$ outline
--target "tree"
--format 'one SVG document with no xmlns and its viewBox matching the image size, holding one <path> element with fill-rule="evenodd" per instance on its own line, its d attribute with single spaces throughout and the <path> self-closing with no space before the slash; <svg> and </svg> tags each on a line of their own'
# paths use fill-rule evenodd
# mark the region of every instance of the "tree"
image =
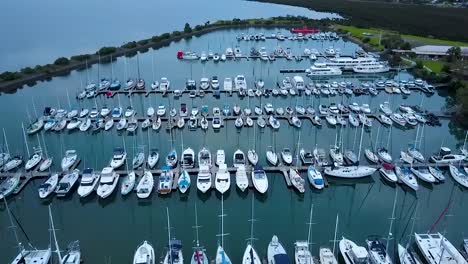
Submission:
<svg viewBox="0 0 468 264">
<path fill-rule="evenodd" d="M 419 69 L 423 69 L 424 65 L 422 61 L 421 60 L 417 60 L 416 63 L 416 68 Z"/>
<path fill-rule="evenodd" d="M 190 27 L 189 23 L 185 23 L 184 29 L 184 33 L 191 33 L 192 32 L 192 28 Z"/>
<path fill-rule="evenodd" d="M 453 46 L 447 50 L 448 57 L 448 61 L 452 62 L 453 61 L 457 60 L 461 58 L 461 48 L 457 46 Z"/>
<path fill-rule="evenodd" d="M 69 63 L 69 59 L 64 57 L 59 57 L 61 58 L 56 59 L 54 63 L 56 65 L 68 65 Z"/>
</svg>

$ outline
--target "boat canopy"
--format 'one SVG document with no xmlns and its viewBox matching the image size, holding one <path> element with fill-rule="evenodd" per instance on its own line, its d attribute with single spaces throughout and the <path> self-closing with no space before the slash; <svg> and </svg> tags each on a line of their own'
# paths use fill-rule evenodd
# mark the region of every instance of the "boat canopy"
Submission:
<svg viewBox="0 0 468 264">
<path fill-rule="evenodd" d="M 275 264 L 289 264 L 290 262 L 289 258 L 288 258 L 287 254 L 278 254 L 274 255 Z"/>
<path fill-rule="evenodd" d="M 393 170 L 394 168 L 391 164 L 387 163 L 383 163 L 382 165 L 385 170 Z"/>
</svg>

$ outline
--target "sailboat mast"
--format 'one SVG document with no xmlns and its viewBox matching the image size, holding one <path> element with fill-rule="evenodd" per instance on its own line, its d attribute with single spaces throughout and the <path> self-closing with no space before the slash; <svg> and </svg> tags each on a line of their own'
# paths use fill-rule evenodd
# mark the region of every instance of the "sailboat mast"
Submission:
<svg viewBox="0 0 468 264">
<path fill-rule="evenodd" d="M 8 214 L 11 223 L 11 227 L 13 231 L 14 236 L 19 248 L 19 252 L 22 253 L 23 248 L 21 242 L 20 243 L 18 235 L 16 231 L 16 226 L 14 224 L 13 220 L 12 215 L 5 197 L 3 197 L 3 198 Z"/>
<path fill-rule="evenodd" d="M 196 246 L 199 247 L 199 234 L 198 229 L 199 227 L 198 222 L 197 209 L 196 202 L 195 205 L 195 221 L 196 237 Z"/>
<path fill-rule="evenodd" d="M 168 235 L 168 239 L 169 255 L 169 260 L 171 264 L 172 262 L 172 249 L 170 243 L 171 238 L 170 227 L 170 221 L 168 207 L 166 207 L 167 221 Z"/>
<path fill-rule="evenodd" d="M 68 90 L 67 86 L 65 86 L 66 90 L 67 99 L 69 106 L 70 111 L 71 109 L 71 104 Z"/>
<path fill-rule="evenodd" d="M 112 82 L 114 78 L 113 75 L 114 75 L 113 68 L 113 58 L 111 53 L 110 57 L 111 63 L 111 82 Z"/>
<path fill-rule="evenodd" d="M 152 77 L 154 83 L 155 81 L 154 66 L 154 49 L 152 52 Z"/>
<path fill-rule="evenodd" d="M 49 215 L 51 227 L 51 229 L 53 233 L 54 240 L 56 249 L 56 253 L 57 253 L 59 259 L 59 263 L 62 263 L 63 260 L 62 259 L 56 235 L 55 230 L 53 219 L 51 211 L 51 209 L 50 204 L 48 207 L 49 211 Z"/>
<path fill-rule="evenodd" d="M 308 245 L 312 243 L 310 243 L 311 233 L 312 220 L 313 214 L 313 209 L 314 207 L 312 203 L 311 205 L 309 219 L 308 225 L 309 225 L 308 231 L 308 235 L 307 242 Z"/>
<path fill-rule="evenodd" d="M 362 145 L 363 136 L 364 128 L 364 123 L 362 126 L 360 140 L 358 155 L 358 163 L 360 160 L 361 151 Z"/>
<path fill-rule="evenodd" d="M 392 126 L 391 125 L 387 140 L 386 149 L 389 150 L 390 139 L 392 130 Z"/>
<path fill-rule="evenodd" d="M 465 134 L 464 144 L 463 145 L 463 149 L 465 149 L 467 140 L 468 138 L 468 130 Z"/>
<path fill-rule="evenodd" d="M 30 154 L 29 147 L 27 142 L 26 135 L 24 127 L 24 125 L 22 122 L 22 128 L 24 139 L 27 152 L 28 156 L 29 159 Z"/>
<path fill-rule="evenodd" d="M 336 217 L 335 230 L 333 242 L 333 255 L 335 255 L 336 240 L 337 236 L 337 232 L 339 219 L 339 216 L 338 213 Z"/>
<path fill-rule="evenodd" d="M 224 204 L 223 206 L 224 202 L 224 198 L 222 193 L 221 202 L 221 247 L 225 248 L 224 247 Z"/>
<path fill-rule="evenodd" d="M 137 68 L 138 76 L 138 80 L 140 80 L 140 72 L 139 57 L 139 52 L 137 52 Z"/>
<path fill-rule="evenodd" d="M 388 251 L 390 241 L 392 234 L 391 232 L 393 227 L 393 223 L 395 219 L 395 213 L 396 205 L 398 194 L 398 188 L 395 188 L 395 195 L 392 212 L 392 215 L 390 219 L 390 224 L 387 239 L 386 248 Z"/>
<path fill-rule="evenodd" d="M 7 151 L 8 154 L 10 154 L 8 143 L 6 136 L 5 130 L 3 127 L 3 134 L 4 138 Z"/>
<path fill-rule="evenodd" d="M 255 194 L 253 194 L 252 197 L 251 214 L 251 219 L 249 221 L 251 222 L 250 239 L 249 238 L 250 242 L 250 244 L 253 248 L 253 242 L 254 238 L 253 236 L 254 220 L 255 222 L 254 217 L 254 198 Z"/>
<path fill-rule="evenodd" d="M 374 146 L 375 144 L 374 152 L 375 152 L 377 147 L 379 135 L 380 131 L 381 125 L 379 125 L 377 132 L 375 143 Z"/>
<path fill-rule="evenodd" d="M 128 158 L 127 160 L 128 155 L 126 155 L 126 160 L 125 162 L 126 168 L 127 174 L 129 170 L 128 167 Z M 123 144 L 124 148 L 124 152 L 126 153 L 126 150 L 125 137 L 122 137 Z"/>
<path fill-rule="evenodd" d="M 42 140 L 44 145 L 44 151 L 47 159 L 48 157 L 49 159 L 47 152 L 47 148 L 44 138 L 44 133 L 41 133 Z"/>
</svg>

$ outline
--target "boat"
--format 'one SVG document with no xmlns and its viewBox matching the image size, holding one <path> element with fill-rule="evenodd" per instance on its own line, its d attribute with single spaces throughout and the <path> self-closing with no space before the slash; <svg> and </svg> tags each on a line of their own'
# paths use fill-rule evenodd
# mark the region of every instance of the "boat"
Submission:
<svg viewBox="0 0 468 264">
<path fill-rule="evenodd" d="M 132 166 L 134 170 L 140 168 L 138 167 L 142 166 L 145 160 L 145 155 L 142 149 L 135 154 L 135 155 L 132 162 Z"/>
<path fill-rule="evenodd" d="M 292 184 L 296 190 L 300 192 L 300 193 L 304 193 L 305 191 L 305 180 L 301 177 L 299 172 L 298 170 L 294 168 L 290 168 L 289 171 L 289 177 Z"/>
<path fill-rule="evenodd" d="M 297 241 L 294 243 L 295 247 L 295 263 L 298 264 L 312 264 L 314 263 L 313 258 L 309 249 L 309 245 L 308 245 L 307 241 Z M 280 261 L 275 261 L 275 263 L 277 263 L 282 260 L 278 260 Z"/>
<path fill-rule="evenodd" d="M 378 169 L 366 166 L 348 166 L 346 167 L 338 167 L 334 168 L 326 167 L 324 171 L 327 175 L 335 177 L 352 179 L 350 178 L 360 178 L 370 176 Z"/>
<path fill-rule="evenodd" d="M 31 170 L 39 164 L 39 163 L 42 159 L 42 151 L 39 147 L 29 158 L 25 165 L 25 170 L 27 171 Z"/>
<path fill-rule="evenodd" d="M 309 166 L 307 170 L 307 176 L 310 183 L 314 188 L 319 189 L 319 190 L 324 188 L 324 180 L 322 175 L 319 170 L 312 166 Z"/>
<path fill-rule="evenodd" d="M 31 135 L 37 132 L 43 128 L 44 124 L 45 123 L 43 118 L 38 118 L 35 122 L 31 123 L 26 130 L 27 134 L 30 135 Z"/>
<path fill-rule="evenodd" d="M 371 263 L 369 261 L 369 256 L 367 250 L 363 247 L 359 246 L 355 243 L 354 242 L 343 237 L 340 241 L 339 243 L 339 247 L 344 260 L 346 264 Z"/>
<path fill-rule="evenodd" d="M 125 113 L 124 114 L 125 118 L 129 118 L 134 116 L 135 115 L 135 111 L 132 106 L 128 106 L 126 109 Z"/>
<path fill-rule="evenodd" d="M 219 165 L 219 168 L 217 172 L 216 173 L 215 182 L 215 186 L 216 190 L 220 192 L 222 194 L 229 190 L 230 186 L 230 175 L 227 169 L 227 165 L 224 163 L 223 163 Z"/>
<path fill-rule="evenodd" d="M 159 130 L 162 124 L 162 121 L 160 116 L 158 116 L 157 119 L 154 120 L 152 124 L 152 129 L 156 131 Z"/>
<path fill-rule="evenodd" d="M 61 163 L 62 171 L 68 171 L 74 165 L 77 160 L 77 155 L 76 150 L 67 150 L 65 154 L 65 157 L 63 158 Z"/>
<path fill-rule="evenodd" d="M 259 258 L 258 254 L 252 246 L 251 244 L 248 244 L 244 252 L 243 257 L 242 264 L 260 264 L 262 263 L 260 258 Z"/>
<path fill-rule="evenodd" d="M 270 126 L 274 129 L 279 129 L 280 125 L 280 123 L 276 118 L 271 115 L 270 115 L 268 119 Z"/>
<path fill-rule="evenodd" d="M 204 147 L 199 151 L 198 156 L 198 163 L 200 167 L 203 165 L 205 165 L 211 167 L 212 165 L 211 152 L 206 148 Z"/>
<path fill-rule="evenodd" d="M 57 197 L 65 197 L 70 191 L 74 186 L 78 180 L 79 176 L 79 171 L 80 170 L 76 169 L 66 174 L 60 179 L 57 187 L 55 191 L 57 195 Z"/>
<path fill-rule="evenodd" d="M 72 241 L 67 247 L 66 253 L 63 258 L 62 257 L 61 263 L 66 264 L 80 264 L 82 260 L 81 259 L 81 252 L 79 244 L 79 241 Z"/>
<path fill-rule="evenodd" d="M 97 190 L 97 195 L 103 199 L 106 198 L 112 194 L 116 187 L 119 179 L 119 175 L 115 172 L 113 167 L 106 167 L 101 171 L 101 175 L 99 183 Z"/>
<path fill-rule="evenodd" d="M 127 119 L 125 118 L 121 118 L 117 124 L 117 130 L 119 131 L 127 128 Z"/>
<path fill-rule="evenodd" d="M 236 169 L 237 168 L 242 165 L 245 166 L 246 164 L 246 160 L 244 152 L 239 149 L 235 151 L 233 155 L 233 165 Z"/>
<path fill-rule="evenodd" d="M 282 152 L 281 150 L 281 155 L 283 162 L 287 165 L 291 165 L 293 160 L 292 154 L 290 149 L 288 148 L 283 148 Z"/>
<path fill-rule="evenodd" d="M 279 243 L 278 236 L 274 235 L 268 246 L 267 252 L 268 262 L 270 264 L 289 264 L 290 262 L 289 258 L 284 248 L 280 242 Z"/>
<path fill-rule="evenodd" d="M 3 171 L 6 172 L 12 171 L 19 167 L 23 162 L 23 157 L 20 155 L 16 155 L 7 161 L 3 167 Z"/>
<path fill-rule="evenodd" d="M 456 182 L 465 187 L 468 188 L 468 177 L 465 171 L 464 171 L 460 168 L 457 167 L 452 164 L 449 164 L 449 169 L 450 173 Z"/>
<path fill-rule="evenodd" d="M 333 161 L 336 166 L 340 166 L 343 165 L 344 160 L 343 155 L 340 149 L 340 147 L 335 145 L 336 146 L 331 146 L 330 151 L 330 157 L 331 157 Z"/>
<path fill-rule="evenodd" d="M 368 160 L 369 161 L 375 164 L 377 164 L 379 162 L 379 158 L 377 154 L 372 150 L 368 148 L 366 148 L 364 152 L 365 156 Z"/>
<path fill-rule="evenodd" d="M 155 264 L 155 255 L 154 250 L 152 246 L 149 242 L 145 241 L 136 249 L 133 260 L 133 264 Z"/>
<path fill-rule="evenodd" d="M 236 174 L 236 184 L 239 189 L 243 192 L 249 187 L 249 184 L 247 176 L 246 169 L 244 165 L 241 165 L 237 167 Z"/>
<path fill-rule="evenodd" d="M 414 158 L 408 154 L 408 153 L 404 151 L 400 151 L 400 159 L 404 162 L 405 162 L 409 164 L 413 164 L 414 162 Z"/>
<path fill-rule="evenodd" d="M 319 250 L 320 263 L 323 264 L 338 264 L 338 262 L 335 257 L 331 249 L 329 248 L 321 247 Z"/>
<path fill-rule="evenodd" d="M 450 149 L 446 147 L 442 147 L 439 152 L 440 153 L 431 156 L 431 160 L 434 162 L 438 164 L 444 164 L 460 162 L 467 158 L 466 157 L 466 156 L 458 154 L 452 154 Z"/>
<path fill-rule="evenodd" d="M 210 168 L 210 166 L 202 164 L 200 164 L 199 167 L 199 171 L 197 177 L 197 189 L 203 193 L 205 193 L 211 188 L 212 182 L 211 184 L 212 178 Z"/>
<path fill-rule="evenodd" d="M 430 172 L 438 181 L 443 182 L 445 181 L 445 177 L 443 173 L 438 167 L 434 166 L 428 166 L 428 168 Z"/>
<path fill-rule="evenodd" d="M 418 247 L 428 264 L 447 263 L 468 263 L 454 245 L 452 245 L 442 234 L 438 233 L 426 233 L 422 234 L 414 233 L 415 240 Z"/>
<path fill-rule="evenodd" d="M 182 244 L 183 243 L 179 240 L 171 239 L 169 242 L 169 246 L 168 244 L 169 249 L 166 254 L 164 259 L 163 264 L 183 264 Z"/>
<path fill-rule="evenodd" d="M 236 118 L 235 122 L 235 126 L 238 128 L 244 127 L 243 126 L 243 120 L 242 116 L 240 116 Z"/>
<path fill-rule="evenodd" d="M 369 258 L 371 262 L 371 263 L 382 264 L 392 264 L 392 261 L 389 255 L 385 246 L 380 240 L 378 237 L 375 237 L 371 236 L 366 239 L 366 242 L 369 254 Z"/>
<path fill-rule="evenodd" d="M 268 148 L 267 146 L 266 156 L 267 160 L 271 165 L 276 166 L 278 165 L 278 157 L 276 153 L 273 148 L 274 147 L 269 146 Z"/>
<path fill-rule="evenodd" d="M 416 160 L 423 163 L 425 162 L 425 158 L 424 157 L 421 153 L 420 150 L 413 145 L 408 148 L 407 153 Z"/>
<path fill-rule="evenodd" d="M 385 63 L 381 62 L 374 62 L 370 63 L 367 63 L 359 65 L 356 66 L 352 68 L 355 73 L 366 74 L 384 73 L 390 71 L 390 67 Z"/>
<path fill-rule="evenodd" d="M 357 156 L 355 152 L 351 150 L 346 150 L 343 155 L 344 157 L 345 162 L 349 165 L 353 165 L 358 163 L 359 161 Z"/>
<path fill-rule="evenodd" d="M 113 154 L 113 156 L 110 162 L 110 167 L 114 168 L 112 169 L 117 169 L 121 167 L 125 162 L 126 160 L 127 154 L 123 148 L 115 148 Z"/>
<path fill-rule="evenodd" d="M 159 86 L 160 91 L 165 92 L 166 92 L 170 90 L 170 81 L 165 77 L 163 77 L 160 79 Z"/>
<path fill-rule="evenodd" d="M 9 177 L 0 184 L 0 200 L 5 198 L 12 194 L 19 184 L 21 175 L 21 173 L 15 173 L 14 175 Z"/>
<path fill-rule="evenodd" d="M 328 162 L 325 150 L 321 148 L 315 147 L 313 151 L 314 158 L 318 166 L 327 166 L 328 164 Z"/>
<path fill-rule="evenodd" d="M 400 181 L 402 182 L 415 191 L 416 191 L 419 189 L 419 185 L 416 178 L 413 175 L 409 168 L 399 167 L 395 167 L 395 172 Z"/>
<path fill-rule="evenodd" d="M 39 196 L 42 199 L 47 198 L 51 193 L 55 191 L 58 184 L 59 178 L 57 173 L 52 173 L 45 182 L 39 186 L 38 190 Z M 18 177 L 18 181 L 19 183 L 19 179 Z M 0 190 L 2 189 L 0 186 Z"/>
<path fill-rule="evenodd" d="M 390 115 L 390 118 L 393 122 L 402 127 L 405 127 L 406 123 L 406 122 L 405 118 L 400 114 L 398 113 L 394 113 Z"/>
<path fill-rule="evenodd" d="M 149 169 L 153 169 L 159 160 L 159 153 L 158 149 L 154 148 L 152 150 L 151 148 L 147 159 L 147 164 Z"/>
<path fill-rule="evenodd" d="M 156 111 L 157 116 L 165 116 L 166 112 L 166 110 L 165 105 L 161 104 L 158 106 L 157 113 Z"/>
<path fill-rule="evenodd" d="M 91 120 L 90 118 L 87 118 L 83 119 L 79 127 L 79 130 L 83 132 L 87 131 L 90 128 L 91 124 Z"/>
<path fill-rule="evenodd" d="M 134 171 L 130 171 L 127 176 L 123 177 L 121 185 L 121 194 L 124 195 L 124 196 L 129 194 L 134 189 L 136 180 L 136 175 Z"/>
<path fill-rule="evenodd" d="M 170 167 L 171 166 L 163 166 L 162 169 L 161 175 L 159 176 L 158 193 L 163 194 L 167 194 L 171 192 L 172 190 L 173 180 L 174 176 L 173 172 Z"/>
<path fill-rule="evenodd" d="M 387 163 L 391 163 L 393 159 L 392 158 L 387 149 L 382 147 L 377 150 L 377 154 L 380 160 Z"/>
<path fill-rule="evenodd" d="M 149 197 L 151 195 L 154 185 L 154 179 L 152 174 L 150 170 L 145 170 L 142 177 L 141 177 L 136 188 L 137 197 L 141 199 L 145 199 Z"/>
<path fill-rule="evenodd" d="M 178 158 L 177 151 L 174 149 L 170 151 L 166 157 L 166 165 L 170 168 L 172 169 L 176 167 L 178 163 Z"/>
<path fill-rule="evenodd" d="M 179 191 L 183 194 L 186 193 L 190 186 L 191 182 L 190 176 L 187 171 L 188 170 L 183 169 L 181 172 L 181 174 L 178 179 L 178 187 Z"/>
<path fill-rule="evenodd" d="M 342 71 L 337 67 L 331 67 L 326 65 L 328 64 L 324 63 L 321 63 L 315 62 L 312 66 L 305 71 L 307 76 L 330 76 L 341 75 Z"/>
<path fill-rule="evenodd" d="M 413 174 L 423 181 L 430 183 L 434 183 L 436 180 L 436 179 L 430 172 L 427 168 L 417 168 L 411 167 L 410 169 Z"/>
<path fill-rule="evenodd" d="M 82 173 L 80 184 L 77 191 L 78 195 L 83 198 L 89 195 L 95 190 L 96 186 L 99 181 L 100 177 L 100 174 L 96 172 L 92 169 L 91 168 L 87 168 L 83 170 L 83 175 Z"/>
<path fill-rule="evenodd" d="M 181 164 L 182 168 L 193 168 L 195 165 L 195 154 L 194 150 L 190 148 L 186 148 L 182 153 L 182 157 Z"/>
<path fill-rule="evenodd" d="M 138 122 L 136 118 L 134 117 L 133 117 L 128 120 L 127 129 L 126 127 L 127 132 L 131 133 L 135 133 L 136 129 L 137 131 L 138 126 Z"/>
<path fill-rule="evenodd" d="M 380 167 L 379 169 L 379 173 L 388 181 L 392 183 L 396 183 L 398 180 L 397 176 L 394 171 L 394 167 L 391 164 L 383 162 L 381 169 Z"/>
<path fill-rule="evenodd" d="M 259 193 L 264 194 L 268 189 L 268 179 L 264 170 L 263 171 L 263 167 L 257 164 L 252 172 L 252 181 L 255 188 Z"/>
<path fill-rule="evenodd" d="M 314 157 L 312 152 L 308 150 L 301 148 L 299 152 L 299 154 L 303 164 L 306 165 L 310 165 L 314 163 Z"/>
<path fill-rule="evenodd" d="M 223 149 L 218 149 L 220 150 L 217 150 L 216 156 L 216 160 L 215 162 L 218 167 L 220 164 L 224 164 L 225 162 L 225 153 Z"/>
<path fill-rule="evenodd" d="M 388 101 L 385 101 L 385 102 L 379 105 L 380 110 L 385 114 L 387 115 L 391 115 L 392 113 L 392 109 L 391 111 L 390 105 Z"/>
</svg>

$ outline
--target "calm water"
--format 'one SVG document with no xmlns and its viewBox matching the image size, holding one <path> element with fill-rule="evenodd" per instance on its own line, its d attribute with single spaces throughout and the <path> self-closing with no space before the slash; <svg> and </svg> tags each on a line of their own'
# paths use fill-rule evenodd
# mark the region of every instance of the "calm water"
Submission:
<svg viewBox="0 0 468 264">
<path fill-rule="evenodd" d="M 317 12 L 302 8 L 245 1 L 217 0 L 219 1 L 205 0 L 194 1 L 186 0 L 164 1 L 152 0 L 134 1 L 120 0 L 111 2 L 87 0 L 73 1 L 47 0 L 43 1 L 19 0 L 6 0 L 0 2 L 0 9 L 5 11 L 0 18 L 0 33 L 3 37 L 0 46 L 0 72 L 8 70 L 16 70 L 26 66 L 51 63 L 58 57 L 87 53 L 93 53 L 103 46 L 116 46 L 129 41 L 138 40 L 166 32 L 183 29 L 185 22 L 196 25 L 211 21 L 239 18 L 254 18 L 293 15 L 300 15 L 318 19 L 325 18 L 340 18 L 336 14 Z"/>
<path fill-rule="evenodd" d="M 52 205 L 61 246 L 65 247 L 69 240 L 80 239 L 85 263 L 104 263 L 106 257 L 111 257 L 113 263 L 130 263 L 135 249 L 141 241 L 148 240 L 155 246 L 157 256 L 163 255 L 167 237 L 165 208 L 169 206 L 174 236 L 183 240 L 186 262 L 190 258 L 194 235 L 194 204 L 198 206 L 201 242 L 206 246 L 208 257 L 214 258 L 219 230 L 220 196 L 214 191 L 204 196 L 192 188 L 187 196 L 182 196 L 176 192 L 164 198 L 155 194 L 148 201 L 139 201 L 134 194 L 124 198 L 117 192 L 103 202 L 94 196 L 80 200 L 76 194 L 64 200 L 39 201 L 36 190 L 43 180 L 38 180 L 29 184 L 22 193 L 10 200 L 10 205 L 35 245 L 43 247 L 49 243 L 47 205 Z M 255 195 L 255 226 L 256 248 L 262 257 L 266 256 L 266 248 L 273 234 L 277 234 L 292 258 L 294 241 L 307 238 L 307 223 L 310 204 L 314 203 L 313 254 L 317 255 L 319 246 L 332 246 L 329 242 L 333 237 L 336 214 L 340 217 L 338 237 L 344 235 L 362 244 L 366 236 L 372 234 L 387 235 L 395 192 L 395 188 L 386 184 L 377 174 L 371 178 L 359 181 L 330 180 L 330 187 L 320 192 L 308 188 L 303 196 L 286 187 L 282 174 L 268 174 L 270 187 L 266 196 Z M 222 51 L 229 46 L 239 45 L 246 54 L 252 45 L 264 46 L 270 51 L 278 44 L 272 40 L 261 43 L 243 42 L 237 43 L 235 36 L 243 31 L 232 30 L 214 33 L 173 44 L 157 51 L 139 54 L 140 72 L 149 85 L 153 78 L 152 58 L 155 62 L 155 78 L 169 77 L 172 87 L 182 87 L 190 75 L 198 81 L 202 76 L 232 77 L 243 73 L 251 86 L 256 78 L 263 78 L 269 88 L 289 74 L 278 74 L 281 68 L 304 68 L 311 64 L 307 61 L 289 63 L 284 60 L 265 63 L 253 60 L 219 63 L 181 62 L 175 58 L 178 50 L 207 51 Z M 206 133 L 201 131 L 177 130 L 172 135 L 174 146 L 180 151 L 182 144 L 197 150 L 206 145 L 213 153 L 220 148 L 225 149 L 229 164 L 234 151 L 239 148 L 245 151 L 255 145 L 261 164 L 266 164 L 265 153 L 267 146 L 274 145 L 278 150 L 284 147 L 295 149 L 300 132 L 301 146 L 310 149 L 317 145 L 327 149 L 334 143 L 337 130 L 326 126 L 320 129 L 305 121 L 301 130 L 294 129 L 281 120 L 281 128 L 276 133 L 268 129 L 246 129 L 236 130 L 232 121 L 217 133 L 209 128 Z M 72 106 L 92 107 L 95 103 L 99 106 L 106 104 L 110 107 L 118 104 L 118 98 L 77 101 L 73 97 L 87 78 L 97 81 L 98 66 L 94 65 L 89 71 L 74 72 L 69 76 L 61 77 L 20 90 L 13 94 L 0 96 L 0 112 L 10 114 L 2 119 L 11 152 L 26 153 L 21 132 L 21 122 L 28 123 L 28 114 L 34 117 L 33 99 L 39 114 L 46 105 L 68 107 L 67 89 Z M 458 246 L 463 239 L 466 215 L 464 200 L 466 193 L 448 177 L 447 182 L 440 185 L 424 185 L 416 194 L 398 186 L 398 198 L 394 233 L 395 241 L 405 241 L 409 232 L 411 213 L 419 206 L 415 230 L 421 232 L 428 230 L 451 200 L 450 217 L 444 218 L 436 228 L 440 231 L 446 231 L 453 244 Z M 65 149 L 76 149 L 83 160 L 82 165 L 102 169 L 109 161 L 114 147 L 121 146 L 125 140 L 129 157 L 133 156 L 135 146 L 145 145 L 159 148 L 163 156 L 169 151 L 171 143 L 169 132 L 139 131 L 135 137 L 114 132 L 93 134 L 77 132 L 44 133 L 48 151 L 55 159 L 54 169 L 58 169 L 60 160 Z M 187 95 L 177 100 L 153 95 L 149 97 L 133 96 L 131 102 L 139 113 L 145 113 L 148 106 L 163 103 L 177 107 L 184 103 L 191 107 L 206 104 L 212 107 L 238 103 L 244 107 L 270 102 L 276 107 L 300 104 L 317 106 L 321 103 L 344 102 L 369 103 L 374 110 L 382 101 L 389 100 L 395 107 L 401 103 L 420 104 L 430 110 L 439 110 L 445 106 L 445 99 L 436 95 L 430 97 L 414 92 L 407 98 L 382 93 L 375 97 L 334 97 L 326 98 L 304 97 L 239 99 L 235 96 L 216 99 L 210 96 L 192 99 Z M 241 260 L 250 228 L 249 222 L 253 190 L 243 195 L 233 186 L 225 198 L 225 231 L 232 234 L 225 239 L 225 247 L 234 263 Z M 443 144 L 454 149 L 459 142 L 448 132 L 449 120 L 442 120 L 442 127 L 425 127 L 421 150 L 427 155 L 433 153 Z M 344 54 L 351 54 L 359 47 L 347 41 L 323 42 L 286 42 L 280 43 L 284 48 L 289 47 L 296 53 L 302 52 L 305 47 L 323 49 L 330 46 L 339 47 Z M 8 219 L 2 205 L 0 216 L 0 261 L 10 260 L 15 252 L 13 235 L 8 228 Z M 394 157 L 415 138 L 416 130 L 393 129 L 389 145 Z M 345 147 L 357 149 L 359 136 L 354 128 L 345 128 L 342 133 Z M 379 125 L 376 121 L 372 130 L 365 132 L 363 147 L 370 146 L 371 138 L 375 141 Z M 113 63 L 114 75 L 124 81 L 124 57 Z M 129 76 L 137 76 L 137 59 L 127 58 Z M 100 76 L 111 76 L 111 65 L 100 65 Z M 385 144 L 390 130 L 381 128 L 379 139 L 380 144 Z M 385 77 L 407 79 L 412 77 L 407 73 L 401 73 L 397 76 L 388 75 Z M 119 96 L 123 108 L 130 104 L 129 97 Z M 37 146 L 37 137 L 28 137 L 29 147 Z M 336 78 L 357 81 L 352 75 Z M 366 79 L 376 79 L 380 76 L 370 76 Z M 269 34 L 278 30 L 262 31 Z"/>
</svg>

